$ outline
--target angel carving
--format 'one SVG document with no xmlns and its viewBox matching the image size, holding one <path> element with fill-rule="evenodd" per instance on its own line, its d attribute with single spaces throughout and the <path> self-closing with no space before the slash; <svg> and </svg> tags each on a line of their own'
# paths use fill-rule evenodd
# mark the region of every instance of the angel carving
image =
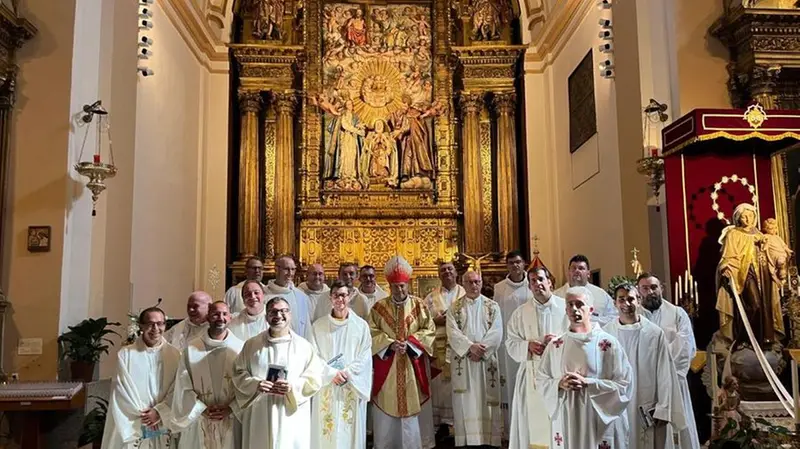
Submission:
<svg viewBox="0 0 800 449">
<path fill-rule="evenodd" d="M 476 0 L 472 6 L 472 39 L 486 41 L 497 40 L 500 38 L 503 25 L 510 22 L 511 16 L 510 6 L 506 1 L 488 0 Z"/>
</svg>

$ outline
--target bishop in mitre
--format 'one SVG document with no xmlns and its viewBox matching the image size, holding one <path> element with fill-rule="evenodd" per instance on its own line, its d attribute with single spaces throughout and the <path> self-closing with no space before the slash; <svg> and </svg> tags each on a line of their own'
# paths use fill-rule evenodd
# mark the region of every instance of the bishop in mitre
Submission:
<svg viewBox="0 0 800 449">
<path fill-rule="evenodd" d="M 432 360 L 432 366 L 436 369 L 432 373 L 432 407 L 434 426 L 442 425 L 453 426 L 453 408 L 450 365 L 446 359 L 447 340 L 446 313 L 452 303 L 466 293 L 463 287 L 457 284 L 457 273 L 453 262 L 441 262 L 437 270 L 441 285 L 433 289 L 425 298 L 425 302 L 431 313 L 436 329 L 434 344 L 434 354 Z"/>
<path fill-rule="evenodd" d="M 172 406 L 173 416 L 170 428 L 175 432 L 180 432 L 179 449 L 237 449 L 235 435 L 240 429 L 234 415 L 238 408 L 234 399 L 234 391 L 231 376 L 234 361 L 243 348 L 243 342 L 227 329 L 231 317 L 226 302 L 214 302 L 209 309 L 209 329 L 199 337 L 189 342 L 180 359 Z"/>
<path fill-rule="evenodd" d="M 669 350 L 669 346 L 663 331 L 655 324 L 641 317 L 637 312 L 640 306 L 636 287 L 630 284 L 622 284 L 615 288 L 615 302 L 620 314 L 618 318 L 602 328 L 611 335 L 617 338 L 625 351 L 633 370 L 632 395 L 627 408 L 631 431 L 629 447 L 637 449 L 672 449 L 680 447 L 674 443 L 673 434 L 686 426 L 680 389 L 676 372 Z"/>
<path fill-rule="evenodd" d="M 604 331 L 592 321 L 591 293 L 582 287 L 571 287 L 566 294 L 566 309 L 570 324 L 569 331 L 562 336 L 554 339 L 547 345 L 537 372 L 537 388 L 541 391 L 546 409 L 552 421 L 552 433 L 551 448 L 581 449 L 628 449 L 629 427 L 627 413 L 627 408 L 632 392 L 632 370 L 624 350 L 617 339 Z"/>
<path fill-rule="evenodd" d="M 225 294 L 225 301 L 229 306 L 229 310 L 234 316 L 245 309 L 245 302 L 242 294 L 244 283 L 250 280 L 254 280 L 261 284 L 264 289 L 266 285 L 261 283 L 263 276 L 263 263 L 258 257 L 250 257 L 245 264 L 245 271 L 246 279 L 228 289 Z"/>
<path fill-rule="evenodd" d="M 240 418 L 242 426 L 242 448 L 291 449 L 311 449 L 311 397 L 321 389 L 326 363 L 318 356 L 311 343 L 292 331 L 290 325 L 292 314 L 289 304 L 284 297 L 278 296 L 271 299 L 266 306 L 269 329 L 245 342 L 242 351 L 234 362 L 233 381 L 237 406 L 241 409 Z"/>
<path fill-rule="evenodd" d="M 297 287 L 306 294 L 309 299 L 309 312 L 313 314 L 319 301 L 322 296 L 326 296 L 326 301 L 329 295 L 324 295 L 331 290 L 325 283 L 325 275 L 324 268 L 322 264 L 315 263 L 308 266 L 306 274 L 306 280 Z"/>
<path fill-rule="evenodd" d="M 430 358 L 433 353 L 433 343 L 435 335 L 435 327 L 429 312 L 422 299 L 409 295 L 408 289 L 413 269 L 403 257 L 395 256 L 386 263 L 385 274 L 390 286 L 391 296 L 377 302 L 370 311 L 369 322 L 372 338 L 373 366 L 374 375 L 372 388 L 374 449 L 429 449 L 435 446 L 430 395 Z"/>
<path fill-rule="evenodd" d="M 366 299 L 366 303 L 367 313 L 376 302 L 389 296 L 389 294 L 378 285 L 376 281 L 376 271 L 374 267 L 370 265 L 364 265 L 359 270 L 359 283 L 358 290 Z"/>
<path fill-rule="evenodd" d="M 204 334 L 208 329 L 207 317 L 209 310 L 209 305 L 213 302 L 211 296 L 207 293 L 203 291 L 195 291 L 189 297 L 187 301 L 187 318 L 177 323 L 164 334 L 164 338 L 173 346 L 180 350 L 185 349 L 188 343 L 192 340 Z"/>
<path fill-rule="evenodd" d="M 527 302 L 531 295 L 525 270 L 526 262 L 520 251 L 514 250 L 507 253 L 505 260 L 507 265 L 508 275 L 494 286 L 494 300 L 500 305 L 503 321 L 504 330 L 512 314 L 519 306 Z M 502 393 L 501 407 L 503 411 L 503 440 L 510 440 L 510 408 L 513 401 L 514 387 L 519 364 L 506 352 L 505 336 L 498 354 L 500 366 Z"/>
<path fill-rule="evenodd" d="M 325 385 L 312 402 L 312 447 L 319 449 L 366 449 L 366 441 L 367 403 L 371 397 L 372 377 L 372 342 L 368 324 L 349 309 L 350 291 L 344 282 L 337 280 L 332 284 L 331 295 L 332 311 L 330 315 L 315 322 L 313 326 L 314 344 L 320 356 L 327 361 L 329 368 L 325 378 Z"/>
<path fill-rule="evenodd" d="M 175 379 L 181 353 L 163 339 L 166 325 L 166 316 L 162 310 L 154 306 L 141 311 L 138 321 L 142 334 L 135 342 L 120 349 L 117 358 L 117 373 L 112 386 L 102 444 L 102 449 L 164 449 L 170 446 L 171 434 L 167 426 L 172 418 L 171 406 Z"/>
<path fill-rule="evenodd" d="M 267 323 L 264 302 L 264 292 L 262 284 L 258 281 L 254 280 L 246 280 L 242 288 L 242 294 L 246 308 L 232 319 L 228 327 L 231 332 L 240 340 L 245 341 L 262 333 L 267 329 Z"/>
<path fill-rule="evenodd" d="M 503 333 L 503 326 L 500 308 L 497 303 L 481 294 L 482 280 L 480 272 L 470 270 L 462 277 L 466 294 L 456 300 L 447 311 L 446 320 L 448 343 L 447 355 L 451 366 L 451 376 L 454 416 L 455 446 L 489 446 L 500 447 L 502 436 L 502 413 L 500 407 L 500 382 L 497 355 L 497 351 L 501 344 Z"/>
<path fill-rule="evenodd" d="M 342 281 L 347 285 L 350 292 L 350 309 L 363 319 L 368 321 L 368 314 L 369 310 L 368 299 L 353 285 L 358 275 L 359 269 L 357 264 L 349 262 L 340 264 L 337 279 Z M 312 316 L 314 322 L 330 314 L 331 310 L 330 294 L 328 293 L 321 295 Z"/>
<path fill-rule="evenodd" d="M 684 309 L 664 300 L 662 284 L 658 277 L 650 273 L 642 273 L 637 280 L 637 287 L 642 307 L 641 312 L 647 319 L 661 328 L 664 332 L 670 354 L 674 363 L 681 394 L 686 425 L 678 434 L 681 449 L 700 449 L 700 443 L 694 416 L 693 406 L 688 384 L 687 375 L 697 350 L 691 320 Z"/>
<path fill-rule="evenodd" d="M 293 317 L 291 325 L 293 331 L 299 335 L 309 340 L 311 339 L 311 313 L 309 309 L 311 301 L 305 293 L 293 284 L 294 277 L 296 273 L 296 265 L 294 259 L 290 256 L 281 256 L 275 260 L 275 266 L 276 278 L 269 281 L 265 290 L 264 300 L 267 302 L 274 297 L 282 297 L 289 303 L 291 308 Z"/>
<path fill-rule="evenodd" d="M 528 301 L 512 313 L 508 324 L 505 344 L 509 356 L 519 364 L 514 391 L 514 399 L 512 406 L 509 449 L 545 449 L 551 446 L 551 421 L 544 405 L 544 400 L 536 382 L 536 373 L 545 349 L 551 340 L 559 337 L 569 329 L 569 323 L 566 316 L 566 304 L 564 299 L 552 293 L 551 275 L 545 267 L 536 267 L 527 274 L 532 295 Z"/>
</svg>

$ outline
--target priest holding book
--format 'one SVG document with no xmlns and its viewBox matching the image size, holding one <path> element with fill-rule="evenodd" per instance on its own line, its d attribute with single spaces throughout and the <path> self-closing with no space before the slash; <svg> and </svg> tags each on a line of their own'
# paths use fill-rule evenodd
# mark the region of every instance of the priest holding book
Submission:
<svg viewBox="0 0 800 449">
<path fill-rule="evenodd" d="M 329 368 L 324 380 L 325 387 L 314 398 L 312 408 L 312 447 L 319 449 L 366 449 L 366 439 L 367 403 L 370 399 L 372 383 L 372 364 L 371 337 L 368 324 L 349 308 L 350 292 L 346 283 L 339 280 L 333 282 L 330 294 L 332 309 L 331 314 L 316 321 L 313 326 L 313 334 L 315 347 L 322 358 L 328 361 Z"/>
<path fill-rule="evenodd" d="M 287 449 L 311 449 L 311 397 L 321 389 L 326 363 L 317 355 L 311 343 L 292 331 L 290 327 L 292 312 L 286 298 L 276 295 L 266 303 L 268 330 L 246 341 L 242 350 L 234 363 L 233 376 L 237 406 L 242 409 L 242 448 Z"/>
</svg>

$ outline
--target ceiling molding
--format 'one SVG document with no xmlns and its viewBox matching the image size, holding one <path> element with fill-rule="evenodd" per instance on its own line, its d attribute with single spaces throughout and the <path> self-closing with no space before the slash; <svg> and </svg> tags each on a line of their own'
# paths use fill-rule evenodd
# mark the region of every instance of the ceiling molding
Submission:
<svg viewBox="0 0 800 449">
<path fill-rule="evenodd" d="M 207 20 L 218 21 L 216 17 L 220 12 L 216 7 L 209 8 L 208 14 L 201 14 L 194 2 L 185 0 L 158 0 L 158 3 L 200 64 L 212 73 L 229 73 L 229 65 L 227 47 L 212 31 Z M 228 1 L 224 0 L 223 6 L 227 5 Z M 213 14 L 215 20 L 208 16 Z M 224 14 L 221 19 L 224 24 Z"/>
<path fill-rule="evenodd" d="M 529 17 L 529 25 L 532 35 L 532 41 L 524 56 L 525 73 L 542 73 L 558 56 L 578 28 L 580 24 L 594 5 L 594 1 L 578 0 L 565 0 L 546 17 L 539 11 L 533 11 L 534 15 Z M 539 22 L 543 22 L 541 31 L 534 35 L 532 30 Z"/>
</svg>

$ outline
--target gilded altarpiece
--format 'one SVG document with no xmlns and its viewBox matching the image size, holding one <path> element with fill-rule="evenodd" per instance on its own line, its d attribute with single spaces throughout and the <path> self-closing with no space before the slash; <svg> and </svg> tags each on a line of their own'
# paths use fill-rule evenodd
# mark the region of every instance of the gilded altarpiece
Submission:
<svg viewBox="0 0 800 449">
<path fill-rule="evenodd" d="M 515 78 L 521 47 L 511 44 L 511 3 L 481 0 L 468 1 L 428 0 L 343 2 L 316 0 L 242 0 L 235 5 L 237 31 L 231 53 L 238 72 L 237 86 L 239 122 L 238 175 L 236 260 L 232 264 L 235 279 L 240 276 L 245 258 L 254 255 L 271 259 L 281 254 L 294 254 L 304 263 L 322 263 L 332 272 L 344 260 L 381 267 L 391 256 L 402 254 L 415 266 L 415 276 L 435 276 L 438 260 L 453 260 L 457 253 L 484 254 L 517 248 L 520 240 L 516 186 Z M 474 156 L 463 156 L 465 131 L 469 136 Z M 507 173 L 498 189 L 498 169 Z M 469 215 L 471 229 L 464 224 Z"/>
</svg>

